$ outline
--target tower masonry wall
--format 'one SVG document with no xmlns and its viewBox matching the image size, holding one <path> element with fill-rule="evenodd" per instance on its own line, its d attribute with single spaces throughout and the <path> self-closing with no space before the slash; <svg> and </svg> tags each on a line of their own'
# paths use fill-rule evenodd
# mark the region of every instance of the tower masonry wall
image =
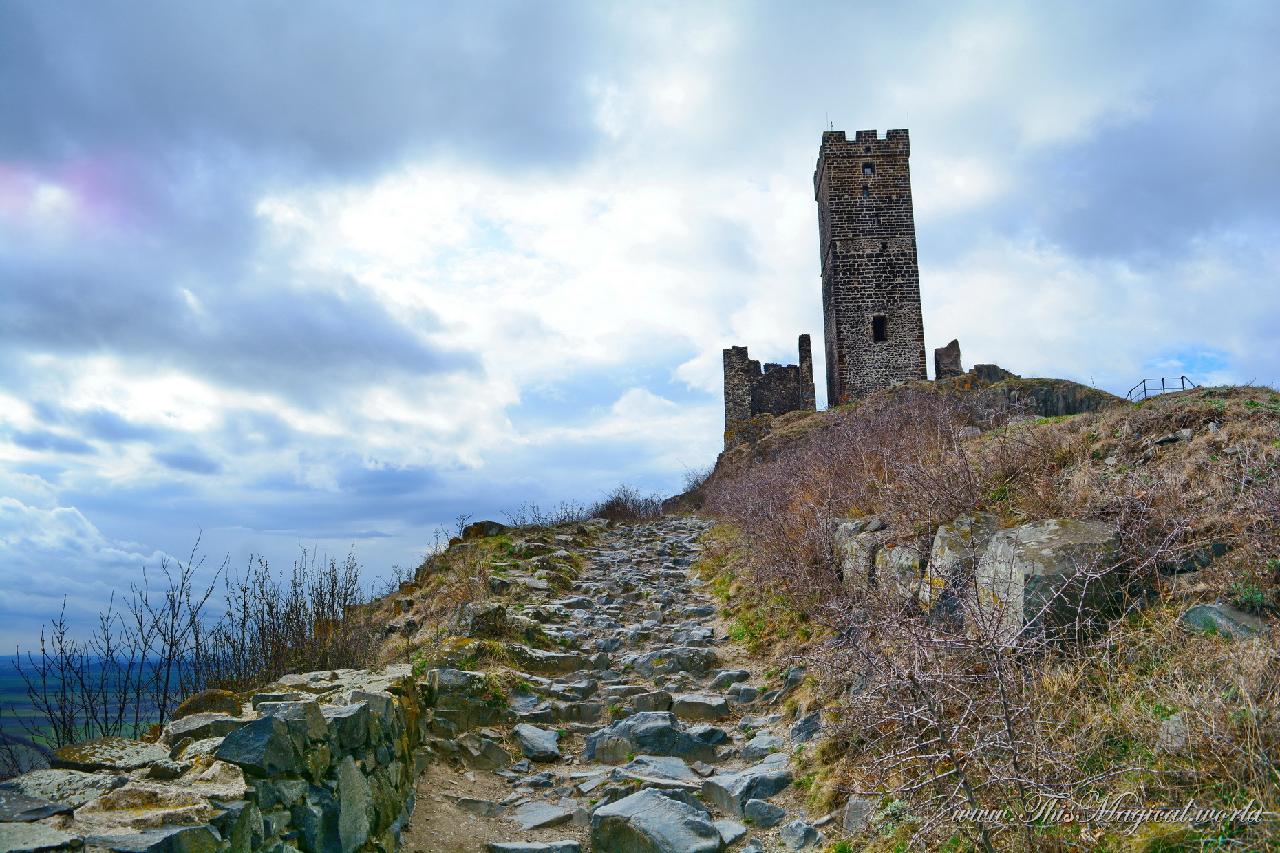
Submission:
<svg viewBox="0 0 1280 853">
<path fill-rule="evenodd" d="M 910 145 L 907 130 L 889 130 L 883 140 L 875 130 L 857 132 L 851 141 L 842 130 L 824 132 L 813 183 L 818 206 L 828 401 L 833 406 L 854 399 L 876 389 L 927 377 L 909 165 Z"/>
</svg>

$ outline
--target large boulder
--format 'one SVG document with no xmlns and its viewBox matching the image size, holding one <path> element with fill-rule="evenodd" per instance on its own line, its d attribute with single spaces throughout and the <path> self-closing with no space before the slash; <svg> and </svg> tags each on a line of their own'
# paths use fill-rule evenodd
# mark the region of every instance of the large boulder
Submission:
<svg viewBox="0 0 1280 853">
<path fill-rule="evenodd" d="M 657 650 L 632 657 L 624 660 L 624 665 L 628 665 L 643 677 L 651 678 L 658 674 L 688 673 L 695 675 L 702 675 L 714 669 L 718 663 L 717 655 L 711 649 L 694 646 L 677 646 Z"/>
<path fill-rule="evenodd" d="M 611 764 L 623 763 L 630 753 L 686 757 L 695 760 L 714 760 L 715 750 L 710 734 L 700 737 L 682 728 L 671 712 L 640 712 L 590 734 L 586 740 L 586 759 Z"/>
<path fill-rule="evenodd" d="M 965 372 L 962 366 L 960 346 L 957 339 L 953 339 L 946 347 L 935 348 L 934 352 L 935 370 L 935 380 L 961 376 Z"/>
<path fill-rule="evenodd" d="M 702 798 L 713 803 L 726 813 L 736 817 L 743 817 L 746 802 L 753 799 L 765 800 L 785 789 L 792 781 L 792 776 L 787 767 L 788 758 L 785 753 L 774 753 L 757 764 L 739 771 L 715 775 L 703 781 Z"/>
<path fill-rule="evenodd" d="M 237 716 L 241 713 L 242 704 L 237 694 L 230 691 L 219 689 L 208 689 L 195 694 L 184 700 L 171 715 L 171 720 L 177 720 L 193 714 L 208 713 L 218 713 Z"/>
<path fill-rule="evenodd" d="M 297 775 L 303 768 L 303 763 L 291 737 L 287 723 L 279 718 L 267 716 L 245 725 L 228 735 L 213 754 L 217 759 L 239 766 L 248 774 L 260 777 L 278 775 Z"/>
<path fill-rule="evenodd" d="M 487 537 L 498 536 L 510 530 L 509 526 L 490 520 L 483 520 L 468 524 L 461 530 L 461 540 L 466 541 Z"/>
<path fill-rule="evenodd" d="M 561 757 L 558 743 L 559 735 L 557 731 L 542 728 L 524 723 L 514 726 L 512 733 L 525 757 L 537 762 L 545 762 L 558 761 Z"/>
<path fill-rule="evenodd" d="M 1008 643 L 1030 638 L 1065 639 L 1080 630 L 1088 630 L 1109 613 L 1120 577 L 1113 565 L 1118 545 L 1118 531 L 1103 522 L 1068 519 L 1047 519 L 996 532 L 977 567 L 976 586 L 978 630 Z"/>
<path fill-rule="evenodd" d="M 874 562 L 874 576 L 879 587 L 891 592 L 900 598 L 910 600 L 917 599 L 922 589 L 925 570 L 926 556 L 920 547 L 912 543 L 901 543 L 894 545 L 886 545 L 875 552 Z"/>
<path fill-rule="evenodd" d="M 989 546 L 991 538 L 999 529 L 999 521 L 993 514 L 979 513 L 972 516 L 963 516 L 939 527 L 936 531 L 919 593 L 921 606 L 932 610 L 936 608 L 949 615 L 955 615 L 961 596 L 971 589 L 977 563 Z"/>
<path fill-rule="evenodd" d="M 877 553 L 894 535 L 885 528 L 883 521 L 877 515 L 862 518 L 838 523 L 833 533 L 833 551 L 840 569 L 844 585 L 852 591 L 865 591 L 870 585 L 874 577 L 874 564 Z"/>
<path fill-rule="evenodd" d="M 593 849 L 613 853 L 719 853 L 725 848 L 722 836 L 707 813 L 681 800 L 673 799 L 656 789 L 648 788 L 597 809 L 593 814 L 591 838 Z"/>
</svg>

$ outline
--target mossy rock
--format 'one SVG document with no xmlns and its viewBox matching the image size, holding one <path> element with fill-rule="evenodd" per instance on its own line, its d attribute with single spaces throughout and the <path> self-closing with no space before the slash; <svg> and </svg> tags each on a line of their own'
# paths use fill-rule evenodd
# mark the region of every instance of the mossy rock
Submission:
<svg viewBox="0 0 1280 853">
<path fill-rule="evenodd" d="M 235 716 L 240 714 L 242 702 L 236 694 L 228 690 L 216 689 L 208 689 L 195 694 L 184 700 L 172 714 L 170 720 L 176 720 L 198 713 L 225 713 Z"/>
</svg>

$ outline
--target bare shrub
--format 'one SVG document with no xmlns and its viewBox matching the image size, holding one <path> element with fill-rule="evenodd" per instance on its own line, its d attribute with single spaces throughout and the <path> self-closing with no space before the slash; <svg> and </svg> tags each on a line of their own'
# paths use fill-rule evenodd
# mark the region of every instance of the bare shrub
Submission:
<svg viewBox="0 0 1280 853">
<path fill-rule="evenodd" d="M 564 500 L 553 507 L 545 509 L 535 502 L 525 502 L 514 510 L 503 512 L 510 526 L 518 528 L 544 528 L 588 520 L 591 516 L 591 508 L 583 504 Z"/>
<path fill-rule="evenodd" d="M 623 484 L 618 486 L 591 507 L 590 517 L 603 518 L 613 522 L 626 522 L 646 520 L 661 517 L 663 509 L 663 499 L 656 495 L 645 495 L 633 487 Z"/>
<path fill-rule="evenodd" d="M 1221 804 L 1224 790 L 1245 791 L 1266 806 L 1280 801 L 1275 749 L 1280 737 L 1276 637 L 1235 658 L 1222 638 L 1188 638 L 1178 607 L 1159 598 L 1169 572 L 1207 566 L 1213 555 L 1228 554 L 1204 574 L 1221 591 L 1228 576 L 1248 579 L 1257 608 L 1272 609 L 1280 573 L 1280 445 L 1275 439 L 1280 402 L 1241 404 L 1241 394 L 1171 399 L 1068 419 L 1030 418 L 1013 407 L 923 390 L 900 389 L 834 412 L 805 440 L 761 451 L 734 475 L 717 474 L 707 487 L 706 509 L 738 530 L 736 571 L 749 576 L 752 586 L 777 592 L 822 629 L 806 651 L 840 756 L 831 782 L 841 790 L 894 796 L 908 801 L 917 843 L 936 844 L 957 831 L 979 848 L 1047 849 L 1061 841 L 1033 819 L 1044 801 L 1077 806 L 1104 791 L 1136 790 L 1145 802 L 1183 803 L 1192 794 Z M 840 520 L 876 514 L 887 523 L 890 542 L 917 544 L 925 552 L 937 525 L 977 511 L 993 513 L 1004 527 L 1055 516 L 1106 521 L 1118 531 L 1118 551 L 1076 569 L 1077 592 L 1099 584 L 1108 591 L 1102 610 L 1063 589 L 1021 628 L 973 582 L 959 598 L 957 620 L 927 611 L 882 578 L 845 579 L 834 535 Z M 1152 758 L 1162 719 L 1176 711 L 1193 733 L 1184 756 Z M 1063 631 L 1041 632 L 1050 609 L 1075 605 Z M 983 810 L 974 822 L 956 824 L 950 813 L 956 805 Z"/>
<path fill-rule="evenodd" d="M 16 653 L 15 663 L 35 719 L 21 718 L 4 733 L 0 770 L 15 772 L 25 768 L 13 757 L 19 744 L 28 755 L 103 736 L 139 737 L 151 726 L 164 724 L 177 704 L 188 695 L 213 686 L 242 691 L 269 683 L 288 672 L 370 665 L 376 655 L 375 635 L 363 611 L 367 598 L 361 583 L 361 569 L 353 554 L 342 563 L 304 551 L 288 578 L 279 578 L 263 559 L 252 559 L 244 575 L 231 574 L 225 561 L 206 583 L 199 583 L 203 565 L 198 540 L 186 562 L 163 560 L 155 573 L 144 569 L 141 582 L 133 586 L 121 606 L 113 595 L 85 640 L 75 637 L 64 608 L 42 631 L 37 648 Z M 210 614 L 210 600 L 221 585 L 224 607 L 219 615 Z"/>
</svg>

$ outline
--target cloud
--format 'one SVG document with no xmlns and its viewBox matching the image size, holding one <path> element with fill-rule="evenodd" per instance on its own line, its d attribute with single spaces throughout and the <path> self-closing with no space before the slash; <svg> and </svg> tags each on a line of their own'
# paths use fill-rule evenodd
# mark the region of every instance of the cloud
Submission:
<svg viewBox="0 0 1280 853">
<path fill-rule="evenodd" d="M 195 448 L 186 448 L 177 450 L 154 453 L 154 458 L 164 466 L 177 471 L 199 474 L 212 474 L 220 472 L 222 465 L 205 453 Z"/>
<path fill-rule="evenodd" d="M 41 624 L 58 613 L 65 597 L 70 622 L 82 625 L 116 593 L 138 579 L 140 569 L 147 564 L 156 565 L 166 556 L 133 543 L 109 540 L 74 507 L 51 505 L 30 505 L 15 497 L 0 497 L 0 565 L 9 581 L 0 585 L 0 619 L 4 625 L 0 640 L 10 645 L 21 643 L 27 647 L 38 636 Z M 24 578 L 22 583 L 11 582 L 16 578 Z"/>
<path fill-rule="evenodd" d="M 0 8 L 0 235 L 0 476 L 13 542 L 0 552 L 0 587 L 30 574 L 89 603 L 156 554 L 184 552 L 199 528 L 211 553 L 288 563 L 302 546 L 358 553 L 374 569 L 418 559 L 436 527 L 462 513 L 496 516 L 526 500 L 592 499 L 620 481 L 669 492 L 684 469 L 709 463 L 721 442 L 720 349 L 746 343 L 760 360 L 793 362 L 798 333 L 822 333 L 812 173 L 820 130 L 909 127 L 928 347 L 959 337 L 967 362 L 994 361 L 1023 374 L 1065 375 L 1121 391 L 1144 376 L 1186 373 L 1201 382 L 1277 381 L 1276 210 L 1277 62 L 1280 15 L 1270 4 L 1113 6 L 725 4 L 313 4 L 303 16 L 287 3 L 100 5 L 84 10 L 22 0 Z"/>
</svg>

